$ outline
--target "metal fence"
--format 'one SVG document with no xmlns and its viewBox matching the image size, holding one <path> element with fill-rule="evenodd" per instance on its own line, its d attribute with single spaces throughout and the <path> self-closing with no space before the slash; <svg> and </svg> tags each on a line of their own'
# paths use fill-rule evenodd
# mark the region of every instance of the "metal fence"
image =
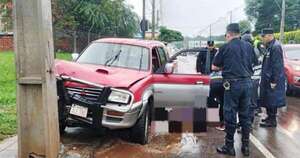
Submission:
<svg viewBox="0 0 300 158">
<path fill-rule="evenodd" d="M 80 52 L 91 42 L 100 38 L 101 38 L 100 34 L 95 33 L 86 31 L 75 31 L 71 30 L 55 29 L 55 27 L 53 32 L 54 36 L 54 43 L 55 51 L 62 51 L 79 53 Z"/>
</svg>

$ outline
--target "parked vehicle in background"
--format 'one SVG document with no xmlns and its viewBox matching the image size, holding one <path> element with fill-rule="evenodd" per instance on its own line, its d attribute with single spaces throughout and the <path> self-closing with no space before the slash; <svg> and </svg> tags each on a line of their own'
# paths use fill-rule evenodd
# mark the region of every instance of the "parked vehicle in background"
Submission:
<svg viewBox="0 0 300 158">
<path fill-rule="evenodd" d="M 292 45 L 285 45 L 284 48 L 284 55 L 285 67 L 285 71 L 287 79 L 287 95 L 291 95 L 295 93 L 296 91 L 300 89 L 300 44 L 294 44 Z"/>
<path fill-rule="evenodd" d="M 132 39 L 109 38 L 97 40 L 90 45 L 72 62 L 57 60 L 55 66 L 57 76 L 58 94 L 59 98 L 58 102 L 60 131 L 63 132 L 66 126 L 73 126 L 72 122 L 79 122 L 79 123 L 97 130 L 108 129 L 112 130 L 125 129 L 130 130 L 130 136 L 133 142 L 144 144 L 148 143 L 149 129 L 152 118 L 152 113 L 156 107 L 163 108 L 165 107 L 172 108 L 194 105 L 197 98 L 202 97 L 205 103 L 208 95 L 209 87 L 209 76 L 184 74 L 177 74 L 173 73 L 175 66 L 173 62 L 180 53 L 170 59 L 163 43 L 156 41 L 151 41 Z"/>
</svg>

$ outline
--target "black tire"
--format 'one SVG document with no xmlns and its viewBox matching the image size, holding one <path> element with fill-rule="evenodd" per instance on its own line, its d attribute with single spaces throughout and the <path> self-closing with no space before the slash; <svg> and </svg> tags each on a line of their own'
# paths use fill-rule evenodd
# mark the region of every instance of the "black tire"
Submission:
<svg viewBox="0 0 300 158">
<path fill-rule="evenodd" d="M 287 81 L 286 79 L 286 95 L 289 96 L 293 96 L 294 95 L 294 91 L 292 90 L 290 85 Z"/>
<path fill-rule="evenodd" d="M 66 126 L 67 126 L 67 120 L 66 109 L 64 104 L 63 101 L 59 100 L 58 103 L 58 108 L 59 124 L 59 130 L 60 134 L 64 134 Z"/>
<path fill-rule="evenodd" d="M 65 132 L 66 126 L 66 124 L 60 123 L 59 123 L 59 131 L 62 136 Z"/>
<path fill-rule="evenodd" d="M 131 128 L 130 133 L 130 138 L 132 142 L 142 144 L 140 145 L 144 145 L 148 143 L 149 137 L 150 126 L 149 107 L 147 106 L 144 113 L 142 115 L 137 121 L 135 125 Z"/>
</svg>

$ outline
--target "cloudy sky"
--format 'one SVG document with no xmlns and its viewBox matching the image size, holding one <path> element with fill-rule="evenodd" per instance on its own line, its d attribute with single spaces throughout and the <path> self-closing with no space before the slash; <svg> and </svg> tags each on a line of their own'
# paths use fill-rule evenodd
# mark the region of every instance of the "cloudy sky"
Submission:
<svg viewBox="0 0 300 158">
<path fill-rule="evenodd" d="M 211 31 L 213 35 L 219 35 L 224 33 L 226 25 L 230 22 L 230 11 L 232 11 L 232 18 L 233 22 L 237 22 L 241 20 L 246 18 L 244 11 L 245 4 L 244 0 L 156 0 L 157 2 L 162 1 L 162 17 L 163 25 L 180 31 L 184 33 L 184 35 L 193 36 L 201 34 L 202 35 L 209 35 L 209 25 L 212 24 L 212 31 Z M 125 0 L 130 4 L 134 6 L 134 9 L 140 17 L 142 14 L 142 0 Z M 151 0 L 146 0 L 147 10 L 147 16 L 150 21 L 151 9 Z"/>
</svg>

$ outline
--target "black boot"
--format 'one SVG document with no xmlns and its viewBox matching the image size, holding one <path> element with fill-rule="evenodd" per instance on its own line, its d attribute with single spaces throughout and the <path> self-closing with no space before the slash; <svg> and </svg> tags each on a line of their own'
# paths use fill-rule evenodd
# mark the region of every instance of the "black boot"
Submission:
<svg viewBox="0 0 300 158">
<path fill-rule="evenodd" d="M 241 150 L 244 156 L 249 156 L 250 155 L 249 146 L 249 140 L 243 140 L 242 145 L 242 146 Z"/>
<path fill-rule="evenodd" d="M 232 140 L 226 140 L 225 145 L 222 146 L 217 148 L 218 149 L 216 149 L 218 153 L 231 156 L 235 156 L 235 154 L 236 156 L 234 147 L 233 143 L 234 144 Z"/>
<path fill-rule="evenodd" d="M 244 156 L 248 156 L 250 155 L 249 148 L 249 142 L 251 127 L 247 126 L 243 126 L 242 131 L 242 146 L 241 150 Z"/>
<path fill-rule="evenodd" d="M 269 119 L 259 125 L 262 127 L 277 127 L 277 122 L 276 118 L 277 114 L 277 108 L 271 108 L 268 115 Z"/>
<path fill-rule="evenodd" d="M 261 120 L 261 122 L 268 122 L 266 121 L 270 120 L 270 115 L 272 115 L 272 111 L 271 108 L 266 108 L 267 117 Z"/>
<path fill-rule="evenodd" d="M 266 127 L 266 128 L 270 127 L 274 128 L 272 127 L 277 127 L 277 124 L 276 117 L 274 118 L 272 118 L 262 123 L 260 123 L 260 127 Z"/>
</svg>

